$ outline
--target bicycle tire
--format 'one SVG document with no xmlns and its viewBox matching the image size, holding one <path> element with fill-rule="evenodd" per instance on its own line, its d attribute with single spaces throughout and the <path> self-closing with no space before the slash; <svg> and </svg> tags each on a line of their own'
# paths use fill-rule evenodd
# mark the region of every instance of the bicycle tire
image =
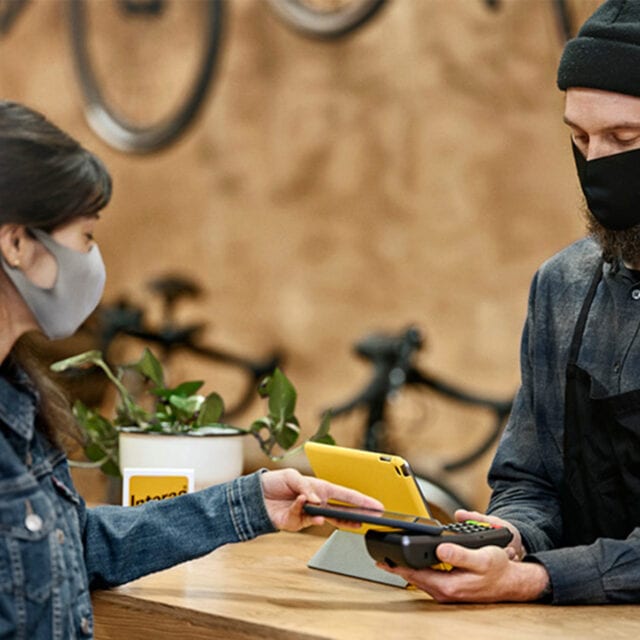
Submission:
<svg viewBox="0 0 640 640">
<path fill-rule="evenodd" d="M 508 420 L 513 403 L 513 398 L 506 400 L 500 400 L 479 395 L 465 391 L 423 372 L 416 368 L 412 368 L 407 377 L 407 384 L 417 387 L 423 386 L 430 389 L 439 394 L 463 405 L 481 407 L 488 409 L 493 413 L 494 419 L 492 428 L 479 443 L 471 450 L 451 460 L 443 466 L 444 471 L 453 472 L 469 466 L 483 457 L 499 439 Z"/>
<path fill-rule="evenodd" d="M 159 122 L 144 126 L 134 124 L 109 104 L 99 83 L 88 47 L 87 37 L 86 0 L 70 0 L 70 18 L 72 53 L 76 70 L 85 104 L 85 116 L 92 130 L 109 145 L 121 151 L 142 154 L 160 150 L 176 140 L 192 122 L 200 110 L 213 82 L 214 73 L 219 56 L 224 20 L 223 0 L 207 0 L 207 14 L 205 24 L 207 45 L 204 49 L 190 89 L 175 112 Z"/>
<path fill-rule="evenodd" d="M 348 0 L 336 10 L 323 10 L 316 7 L 317 1 L 303 0 L 267 0 L 268 4 L 281 21 L 298 31 L 306 35 L 322 39 L 334 39 L 342 37 L 358 29 L 371 20 L 385 4 L 387 0 Z"/>
<path fill-rule="evenodd" d="M 572 12 L 567 4 L 566 0 L 553 0 L 553 6 L 559 38 L 562 44 L 564 44 L 574 36 L 574 29 Z"/>
<path fill-rule="evenodd" d="M 25 8 L 29 0 L 0 0 L 0 39 L 7 35 L 12 29 L 14 24 Z"/>
</svg>

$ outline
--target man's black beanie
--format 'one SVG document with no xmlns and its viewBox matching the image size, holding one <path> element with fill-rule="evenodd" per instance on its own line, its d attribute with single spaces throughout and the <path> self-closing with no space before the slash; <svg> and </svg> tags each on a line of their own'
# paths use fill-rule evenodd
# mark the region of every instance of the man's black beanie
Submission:
<svg viewBox="0 0 640 640">
<path fill-rule="evenodd" d="M 569 41 L 565 47 L 559 66 L 557 80 L 558 87 L 562 90 L 572 87 L 584 87 L 631 95 L 640 97 L 640 0 L 606 0 L 583 25 L 576 38 Z"/>
</svg>

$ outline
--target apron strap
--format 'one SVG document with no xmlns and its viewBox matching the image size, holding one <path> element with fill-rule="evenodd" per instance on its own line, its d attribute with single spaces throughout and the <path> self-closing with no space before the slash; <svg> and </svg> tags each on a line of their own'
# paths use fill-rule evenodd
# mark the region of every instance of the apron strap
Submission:
<svg viewBox="0 0 640 640">
<path fill-rule="evenodd" d="M 570 348 L 568 364 L 576 364 L 578 357 L 583 335 L 591 305 L 595 297 L 598 286 L 602 276 L 604 260 L 601 258 L 598 263 L 596 270 L 594 274 L 586 297 L 581 309 L 575 328 Z"/>
</svg>

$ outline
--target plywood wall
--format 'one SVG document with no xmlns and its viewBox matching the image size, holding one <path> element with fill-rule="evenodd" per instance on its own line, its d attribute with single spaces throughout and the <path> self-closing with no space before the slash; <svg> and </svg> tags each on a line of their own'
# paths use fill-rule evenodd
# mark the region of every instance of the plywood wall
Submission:
<svg viewBox="0 0 640 640">
<path fill-rule="evenodd" d="M 115 193 L 98 235 L 109 273 L 105 301 L 123 294 L 146 303 L 145 281 L 172 270 L 197 278 L 208 292 L 204 299 L 184 305 L 182 319 L 207 321 L 206 340 L 213 345 L 256 357 L 279 347 L 287 353 L 285 369 L 299 391 L 299 412 L 306 433 L 315 427 L 319 410 L 350 395 L 367 381 L 368 368 L 350 352 L 353 341 L 374 330 L 395 331 L 415 322 L 427 336 L 420 366 L 479 392 L 508 397 L 517 387 L 519 340 L 530 278 L 541 261 L 582 234 L 578 193 L 566 131 L 561 122 L 563 97 L 555 87 L 555 71 L 560 52 L 550 0 L 505 0 L 499 13 L 490 11 L 481 0 L 391 0 L 374 22 L 342 41 L 322 42 L 299 35 L 280 23 L 261 0 L 229 1 L 223 55 L 214 87 L 196 124 L 175 144 L 159 154 L 139 157 L 112 150 L 88 128 L 72 66 L 64 3 L 56 0 L 34 0 L 0 47 L 0 96 L 24 102 L 42 111 L 105 159 L 114 176 Z M 400 426 L 396 447 L 419 466 L 473 446 L 486 426 L 470 413 L 454 418 L 434 400 L 400 400 L 394 414 Z M 240 379 L 220 366 L 201 367 L 183 360 L 177 374 L 206 377 L 210 387 L 232 397 Z M 454 482 L 479 507 L 487 497 L 483 481 L 490 455 Z M 180 74 L 182 60 L 180 32 L 164 39 L 162 57 L 168 86 Z M 121 50 L 108 73 L 119 83 L 127 81 L 135 51 Z M 354 421 L 335 424 L 334 433 L 341 444 L 357 445 L 360 426 Z M 582 15 L 598 3 L 573 3 Z M 249 467 L 264 462 L 249 448 Z M 256 404 L 245 420 L 262 412 Z M 304 459 L 294 458 L 290 463 L 305 468 Z M 115 33 L 106 42 L 120 43 Z"/>
</svg>

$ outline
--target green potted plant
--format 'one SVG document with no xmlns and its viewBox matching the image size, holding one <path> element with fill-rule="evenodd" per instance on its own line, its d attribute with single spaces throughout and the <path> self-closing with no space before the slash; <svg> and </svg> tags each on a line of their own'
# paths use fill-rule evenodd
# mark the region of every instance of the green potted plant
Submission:
<svg viewBox="0 0 640 640">
<path fill-rule="evenodd" d="M 268 413 L 245 428 L 223 423 L 224 402 L 218 393 L 213 392 L 205 397 L 198 393 L 203 385 L 203 381 L 186 381 L 174 387 L 167 386 L 162 365 L 148 348 L 137 362 L 113 368 L 107 364 L 99 351 L 88 351 L 52 364 L 51 369 L 58 373 L 83 367 L 94 366 L 102 370 L 115 387 L 118 397 L 115 417 L 109 418 L 78 400 L 73 405 L 74 414 L 86 436 L 85 453 L 89 461 L 84 466 L 100 467 L 107 475 L 119 476 L 123 467 L 188 467 L 194 469 L 196 489 L 241 475 L 243 463 L 243 437 L 250 436 L 256 438 L 262 451 L 272 460 L 278 460 L 300 449 L 303 445 L 293 448 L 300 435 L 300 426 L 295 414 L 297 394 L 292 384 L 279 368 L 263 380 L 258 387 L 258 394 L 267 400 Z M 329 434 L 330 418 L 327 413 L 311 440 L 333 444 Z M 132 372 L 144 382 L 142 394 L 135 397 L 124 382 L 126 372 Z"/>
</svg>

